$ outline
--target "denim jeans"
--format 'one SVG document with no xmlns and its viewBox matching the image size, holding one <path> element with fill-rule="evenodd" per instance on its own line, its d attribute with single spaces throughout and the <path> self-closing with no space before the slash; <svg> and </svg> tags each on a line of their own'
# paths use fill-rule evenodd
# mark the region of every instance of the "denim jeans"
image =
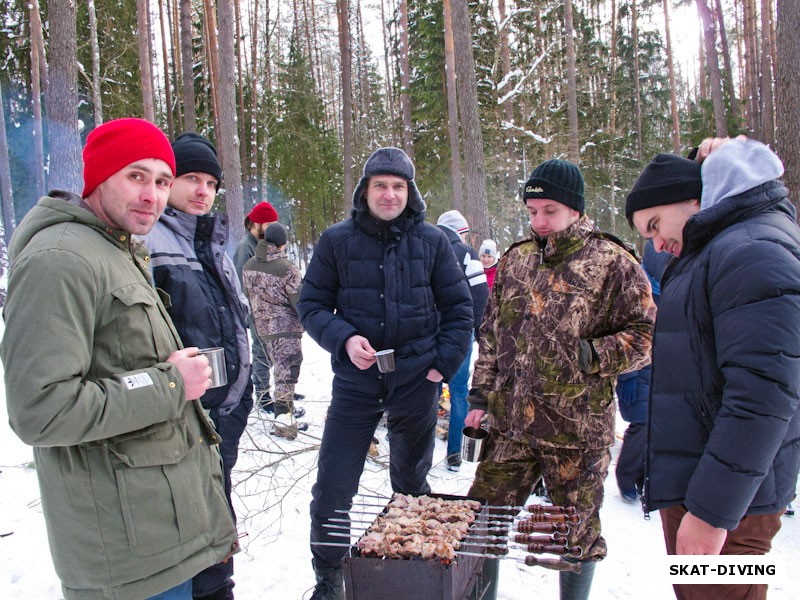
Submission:
<svg viewBox="0 0 800 600">
<path fill-rule="evenodd" d="M 448 383 L 450 398 L 450 416 L 448 432 L 447 455 L 460 453 L 464 423 L 468 410 L 467 396 L 469 389 L 468 385 L 470 376 L 471 357 L 473 349 L 473 344 L 471 340 L 464 361 Z"/>
<path fill-rule="evenodd" d="M 190 579 L 179 585 L 147 599 L 148 600 L 192 600 L 192 580 Z"/>
</svg>

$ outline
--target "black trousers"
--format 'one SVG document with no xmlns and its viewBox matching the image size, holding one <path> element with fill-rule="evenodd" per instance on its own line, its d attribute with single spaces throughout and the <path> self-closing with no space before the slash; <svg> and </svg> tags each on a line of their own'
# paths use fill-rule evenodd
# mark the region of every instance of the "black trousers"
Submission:
<svg viewBox="0 0 800 600">
<path fill-rule="evenodd" d="M 419 381 L 386 397 L 384 384 L 376 379 L 371 381 L 365 376 L 365 386 L 357 388 L 351 383 L 334 382 L 333 398 L 328 412 L 319 453 L 317 481 L 313 487 L 310 507 L 312 552 L 315 568 L 340 568 L 347 548 L 313 545 L 313 542 L 342 543 L 343 538 L 330 536 L 331 529 L 321 526 L 333 517 L 342 518 L 347 516 L 336 510 L 349 510 L 356 493 L 372 437 L 382 415 L 386 411 L 390 450 L 390 478 L 393 491 L 408 494 L 423 494 L 431 491 L 426 479 L 431 466 L 435 439 L 435 430 L 438 407 L 437 394 L 438 385 L 421 376 Z"/>
</svg>

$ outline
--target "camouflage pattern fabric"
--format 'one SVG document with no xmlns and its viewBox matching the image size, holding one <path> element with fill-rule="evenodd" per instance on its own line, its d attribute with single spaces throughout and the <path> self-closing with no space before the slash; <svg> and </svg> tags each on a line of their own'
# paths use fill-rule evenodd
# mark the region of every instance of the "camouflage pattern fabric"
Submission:
<svg viewBox="0 0 800 600">
<path fill-rule="evenodd" d="M 273 368 L 274 396 L 274 408 L 276 416 L 292 412 L 295 408 L 293 403 L 295 387 L 298 380 L 303 357 L 300 338 L 291 337 L 275 338 L 264 340 L 266 354 L 272 360 Z"/>
<path fill-rule="evenodd" d="M 470 496 L 483 499 L 494 505 L 523 505 L 529 496 L 535 483 L 543 475 L 552 504 L 575 507 L 582 520 L 578 525 L 572 525 L 568 537 L 568 545 L 579 545 L 583 551 L 582 560 L 599 560 L 607 556 L 606 543 L 602 536 L 599 512 L 604 496 L 603 484 L 608 472 L 610 461 L 610 452 L 606 449 L 587 452 L 582 450 L 534 448 L 529 444 L 517 442 L 493 430 L 487 441 L 487 456 L 478 466 L 475 481 L 469 492 Z"/>
<path fill-rule="evenodd" d="M 272 338 L 293 336 L 298 338 L 302 335 L 303 329 L 295 307 L 298 299 L 302 282 L 302 278 L 298 268 L 287 259 L 285 251 L 280 251 L 272 244 L 262 241 L 257 245 L 255 256 L 248 261 L 243 268 L 243 287 L 250 303 L 255 327 L 259 337 L 265 341 Z"/>
<path fill-rule="evenodd" d="M 480 354 L 475 366 L 469 407 L 489 409 L 491 426 L 518 442 L 549 449 L 601 450 L 614 443 L 614 381 L 619 373 L 636 370 L 649 363 L 655 310 L 649 281 L 633 256 L 624 248 L 596 231 L 586 215 L 565 230 L 544 239 L 532 238 L 513 244 L 500 262 L 481 329 Z M 591 374 L 582 373 L 578 366 L 579 341 L 591 339 L 598 356 Z"/>
</svg>

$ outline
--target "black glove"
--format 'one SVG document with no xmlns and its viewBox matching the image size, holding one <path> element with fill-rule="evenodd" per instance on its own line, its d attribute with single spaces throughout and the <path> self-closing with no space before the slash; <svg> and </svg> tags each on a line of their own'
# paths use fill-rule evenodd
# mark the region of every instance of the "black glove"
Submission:
<svg viewBox="0 0 800 600">
<path fill-rule="evenodd" d="M 586 374 L 593 374 L 599 372 L 599 358 L 593 344 L 592 340 L 579 340 L 579 347 L 578 366 L 581 371 Z"/>
</svg>

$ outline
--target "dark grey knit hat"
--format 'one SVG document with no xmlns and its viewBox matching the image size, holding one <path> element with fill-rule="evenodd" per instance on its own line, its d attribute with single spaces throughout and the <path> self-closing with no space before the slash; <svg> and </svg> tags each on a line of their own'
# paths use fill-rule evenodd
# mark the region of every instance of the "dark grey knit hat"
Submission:
<svg viewBox="0 0 800 600">
<path fill-rule="evenodd" d="M 523 203 L 530 199 L 548 199 L 556 201 L 583 214 L 585 209 L 584 188 L 584 180 L 580 170 L 577 166 L 570 162 L 557 159 L 551 159 L 537 166 L 526 183 L 523 192 Z"/>
<path fill-rule="evenodd" d="M 276 247 L 280 247 L 286 244 L 288 239 L 287 231 L 283 225 L 279 223 L 273 223 L 267 227 L 263 238 L 265 242 L 275 245 Z"/>
<path fill-rule="evenodd" d="M 625 212 L 627 218 L 630 223 L 634 212 L 651 207 L 676 203 L 688 200 L 700 199 L 702 191 L 701 168 L 699 163 L 674 154 L 661 153 L 655 156 L 638 177 L 626 199 Z"/>
<path fill-rule="evenodd" d="M 423 212 L 426 206 L 414 181 L 415 173 L 415 168 L 411 160 L 402 149 L 391 147 L 386 147 L 375 150 L 365 163 L 362 177 L 354 193 L 353 200 L 353 206 L 358 210 L 363 210 L 367 207 L 364 201 L 367 187 L 370 178 L 379 175 L 394 175 L 405 179 L 408 183 L 408 207 L 417 213 Z"/>
<path fill-rule="evenodd" d="M 218 160 L 215 146 L 206 137 L 193 133 L 184 133 L 172 142 L 172 147 L 176 161 L 176 177 L 193 172 L 210 174 L 218 180 L 217 190 L 223 179 L 223 171 Z"/>
</svg>

